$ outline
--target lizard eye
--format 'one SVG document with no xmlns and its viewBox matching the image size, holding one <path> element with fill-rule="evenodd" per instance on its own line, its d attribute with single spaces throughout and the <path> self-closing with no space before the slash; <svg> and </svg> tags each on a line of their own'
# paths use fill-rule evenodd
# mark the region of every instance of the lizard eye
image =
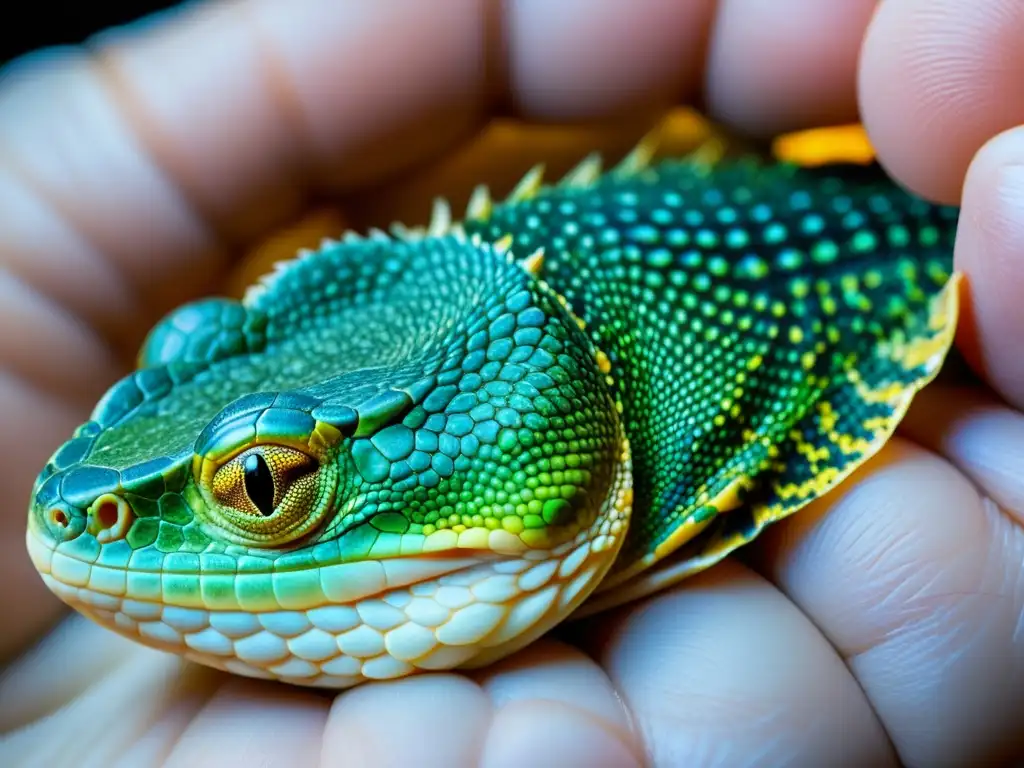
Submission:
<svg viewBox="0 0 1024 768">
<path fill-rule="evenodd" d="M 246 516 L 260 520 L 292 513 L 315 497 L 315 474 L 320 465 L 316 459 L 296 449 L 274 445 L 260 445 L 243 452 L 219 468 L 212 478 L 211 489 L 214 499 L 220 504 Z"/>
</svg>

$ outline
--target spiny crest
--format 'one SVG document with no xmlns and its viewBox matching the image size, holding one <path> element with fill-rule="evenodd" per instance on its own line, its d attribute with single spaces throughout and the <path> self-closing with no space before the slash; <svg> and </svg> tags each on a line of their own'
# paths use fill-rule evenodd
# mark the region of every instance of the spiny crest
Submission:
<svg viewBox="0 0 1024 768">
<path fill-rule="evenodd" d="M 481 184 L 476 187 L 471 195 L 467 207 L 465 215 L 467 219 L 481 221 L 486 221 L 489 219 L 493 209 L 493 203 L 489 189 L 486 185 Z"/>
<path fill-rule="evenodd" d="M 576 166 L 564 175 L 558 185 L 569 188 L 586 188 L 593 185 L 600 177 L 603 169 L 603 159 L 599 153 L 595 152 L 588 155 Z"/>
<path fill-rule="evenodd" d="M 641 173 L 649 168 L 660 144 L 662 139 L 661 129 L 657 128 L 646 134 L 626 156 L 612 169 L 611 173 L 619 177 L 628 177 Z"/>
<path fill-rule="evenodd" d="M 365 236 L 350 230 L 343 233 L 338 240 L 324 239 L 317 250 L 301 249 L 295 257 L 274 263 L 270 272 L 260 277 L 246 292 L 242 302 L 248 305 L 273 286 L 278 277 L 298 262 L 322 250 L 344 243 L 355 243 L 367 240 L 382 242 L 392 240 L 413 241 L 425 238 L 451 235 L 466 237 L 461 223 L 454 221 L 450 203 L 442 196 L 434 200 L 430 222 L 425 226 L 410 227 L 396 220 L 388 228 L 388 232 L 372 227 Z M 625 177 L 641 173 L 650 167 L 661 141 L 661 128 L 655 128 L 643 137 L 621 161 L 609 170 L 609 174 Z M 598 181 L 603 173 L 603 159 L 595 152 L 588 155 L 558 181 L 555 186 L 566 188 L 585 189 Z M 524 175 L 501 204 L 513 204 L 526 202 L 536 197 L 544 188 L 544 163 L 538 163 Z M 466 208 L 465 219 L 485 222 L 492 214 L 495 204 L 487 185 L 479 185 L 473 190 Z M 725 144 L 719 139 L 711 139 L 692 153 L 689 158 L 698 165 L 711 167 L 724 152 Z M 531 275 L 538 276 L 543 266 L 543 253 L 539 251 L 519 262 Z M 497 251 L 511 258 L 512 236 L 507 236 L 492 244 Z M 474 236 L 474 244 L 481 244 L 478 237 Z"/>
<path fill-rule="evenodd" d="M 324 249 L 338 245 L 341 241 L 328 238 L 323 238 L 318 249 L 300 248 L 293 257 L 273 262 L 269 271 L 259 276 L 246 290 L 241 300 L 243 306 L 250 307 L 254 305 L 258 299 L 274 286 L 278 279 L 296 265 L 307 259 L 312 257 Z"/>
</svg>

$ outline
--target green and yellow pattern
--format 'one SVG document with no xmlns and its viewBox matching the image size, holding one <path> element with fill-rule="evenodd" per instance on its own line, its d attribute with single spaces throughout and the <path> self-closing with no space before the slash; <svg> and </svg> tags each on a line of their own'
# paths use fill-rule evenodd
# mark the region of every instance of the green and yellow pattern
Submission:
<svg viewBox="0 0 1024 768">
<path fill-rule="evenodd" d="M 433 669 L 481 665 L 514 651 L 578 610 L 592 611 L 642 596 L 711 565 L 776 521 L 830 490 L 886 442 L 917 390 L 935 376 L 952 341 L 957 311 L 957 280 L 950 265 L 958 210 L 929 204 L 894 186 L 876 165 L 824 163 L 811 168 L 751 154 L 730 154 L 714 139 L 690 156 L 653 162 L 650 141 L 606 173 L 593 157 L 555 184 L 545 185 L 538 168 L 501 202 L 479 188 L 460 222 L 439 202 L 430 226 L 333 240 L 282 265 L 238 300 L 214 298 L 183 306 L 156 325 L 140 352 L 138 370 L 114 386 L 38 476 L 29 516 L 28 543 L 36 565 L 55 593 L 89 616 L 143 642 L 240 674 L 336 688 Z"/>
</svg>

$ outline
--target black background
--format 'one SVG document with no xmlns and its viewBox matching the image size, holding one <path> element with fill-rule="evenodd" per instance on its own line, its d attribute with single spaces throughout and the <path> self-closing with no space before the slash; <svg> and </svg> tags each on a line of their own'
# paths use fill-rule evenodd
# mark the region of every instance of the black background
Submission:
<svg viewBox="0 0 1024 768">
<path fill-rule="evenodd" d="M 149 13 L 178 5 L 177 1 L 143 0 L 126 3 L 105 3 L 101 1 L 76 0 L 62 3 L 47 3 L 36 0 L 23 0 L 7 4 L 0 13 L 0 65 L 24 53 L 48 46 L 80 43 L 91 35 L 105 28 L 129 23 Z"/>
</svg>

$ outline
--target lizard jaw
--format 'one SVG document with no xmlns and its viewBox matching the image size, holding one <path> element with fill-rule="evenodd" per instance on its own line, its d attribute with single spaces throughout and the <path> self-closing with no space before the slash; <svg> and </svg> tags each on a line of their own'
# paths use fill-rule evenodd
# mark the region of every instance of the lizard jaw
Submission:
<svg viewBox="0 0 1024 768">
<path fill-rule="evenodd" d="M 217 607 L 203 601 L 214 581 L 203 583 L 204 574 L 140 573 L 77 558 L 46 541 L 30 526 L 27 536 L 28 552 L 45 583 L 59 598 L 98 623 L 145 645 L 183 655 L 195 662 L 245 676 L 280 680 L 297 685 L 341 689 L 374 679 L 396 679 L 422 671 L 480 667 L 521 648 L 570 615 L 598 585 L 615 559 L 625 534 L 632 505 L 631 469 L 626 457 L 596 523 L 557 547 L 516 552 L 469 549 L 322 566 L 310 579 L 308 571 L 240 575 L 208 574 L 232 579 L 235 600 Z M 265 602 L 253 606 L 240 583 L 251 576 L 265 578 Z M 196 580 L 191 591 L 174 586 L 182 577 Z"/>
</svg>

